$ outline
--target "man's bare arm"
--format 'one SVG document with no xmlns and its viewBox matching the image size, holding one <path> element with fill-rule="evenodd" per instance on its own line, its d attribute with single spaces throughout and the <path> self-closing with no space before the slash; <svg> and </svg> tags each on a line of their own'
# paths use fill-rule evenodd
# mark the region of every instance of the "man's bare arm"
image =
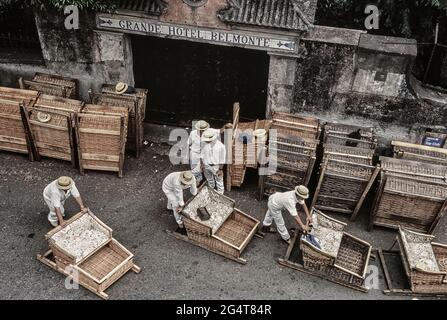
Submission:
<svg viewBox="0 0 447 320">
<path fill-rule="evenodd" d="M 62 225 L 64 221 L 60 208 L 55 208 L 55 211 L 59 224 Z"/>
<path fill-rule="evenodd" d="M 81 211 L 85 211 L 86 209 L 83 203 L 81 196 L 77 197 L 75 199 L 79 206 Z"/>
</svg>

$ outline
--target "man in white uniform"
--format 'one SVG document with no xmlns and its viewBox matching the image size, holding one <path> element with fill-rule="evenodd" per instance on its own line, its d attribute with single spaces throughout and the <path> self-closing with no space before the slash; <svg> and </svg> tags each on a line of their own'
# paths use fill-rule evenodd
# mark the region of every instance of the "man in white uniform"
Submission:
<svg viewBox="0 0 447 320">
<path fill-rule="evenodd" d="M 193 174 L 189 171 L 184 172 L 175 172 L 168 175 L 164 180 L 162 185 L 162 189 L 166 196 L 168 200 L 167 207 L 168 210 L 172 210 L 176 221 L 180 229 L 184 228 L 183 222 L 180 213 L 182 210 L 184 205 L 183 194 L 183 190 L 190 189 L 192 196 L 197 194 L 196 180 Z"/>
<path fill-rule="evenodd" d="M 217 190 L 217 193 L 224 194 L 224 190 L 223 167 L 226 162 L 226 149 L 224 144 L 218 140 L 219 132 L 213 129 L 209 129 L 204 132 L 202 136 L 202 140 L 204 143 L 201 154 L 201 159 L 205 177 L 210 187 Z"/>
<path fill-rule="evenodd" d="M 268 209 L 261 229 L 261 233 L 275 233 L 278 231 L 284 241 L 288 244 L 290 244 L 290 235 L 287 229 L 282 215 L 282 211 L 285 210 L 289 212 L 296 222 L 304 232 L 309 232 L 309 224 L 312 220 L 312 218 L 305 202 L 305 200 L 309 198 L 309 190 L 304 186 L 299 186 L 294 189 L 296 190 L 283 193 L 275 193 L 269 197 L 268 205 Z M 301 205 L 305 212 L 307 219 L 306 225 L 302 223 L 297 211 L 296 206 L 297 203 Z M 277 231 L 272 226 L 273 221 L 277 225 Z"/>
<path fill-rule="evenodd" d="M 81 211 L 84 212 L 87 210 L 84 205 L 82 199 L 78 190 L 73 180 L 69 177 L 61 177 L 46 186 L 43 192 L 43 196 L 45 201 L 48 206 L 50 211 L 48 215 L 48 220 L 53 227 L 57 227 L 59 224 L 63 224 L 65 214 L 64 203 L 72 194 L 79 206 Z"/>
<path fill-rule="evenodd" d="M 205 121 L 198 121 L 195 126 L 195 130 L 191 132 L 188 140 L 188 144 L 190 152 L 190 162 L 191 170 L 196 179 L 197 184 L 200 184 L 203 178 L 201 164 L 200 166 L 201 146 L 202 144 L 201 139 L 203 132 L 209 129 L 210 125 Z"/>
</svg>

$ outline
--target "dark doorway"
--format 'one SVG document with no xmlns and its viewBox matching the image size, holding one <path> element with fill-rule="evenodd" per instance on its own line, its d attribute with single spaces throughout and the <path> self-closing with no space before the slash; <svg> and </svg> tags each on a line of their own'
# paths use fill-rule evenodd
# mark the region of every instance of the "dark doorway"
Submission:
<svg viewBox="0 0 447 320">
<path fill-rule="evenodd" d="M 269 57 L 266 52 L 185 41 L 142 36 L 132 36 L 132 44 L 134 64 L 134 71 L 136 86 L 149 89 L 149 98 L 146 121 L 165 124 L 188 125 L 195 119 L 203 119 L 208 120 L 215 125 L 221 125 L 231 121 L 232 115 L 232 106 L 234 102 L 241 102 L 241 121 L 265 117 L 269 66 Z"/>
</svg>

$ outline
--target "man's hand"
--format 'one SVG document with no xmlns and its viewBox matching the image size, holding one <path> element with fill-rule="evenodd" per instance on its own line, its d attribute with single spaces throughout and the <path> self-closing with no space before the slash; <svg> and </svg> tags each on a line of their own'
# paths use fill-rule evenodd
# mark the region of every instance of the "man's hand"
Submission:
<svg viewBox="0 0 447 320">
<path fill-rule="evenodd" d="M 223 171 L 224 170 L 220 169 L 219 170 L 217 173 L 218 176 L 221 177 L 223 176 Z"/>
<path fill-rule="evenodd" d="M 306 235 L 309 231 L 310 233 L 310 227 L 307 225 L 301 225 L 302 232 L 303 231 Z"/>
<path fill-rule="evenodd" d="M 177 213 L 180 213 L 183 209 L 183 207 L 178 207 L 176 210 Z"/>
<path fill-rule="evenodd" d="M 84 213 L 88 212 L 88 208 L 85 207 L 81 207 L 80 209 L 82 213 Z"/>
</svg>

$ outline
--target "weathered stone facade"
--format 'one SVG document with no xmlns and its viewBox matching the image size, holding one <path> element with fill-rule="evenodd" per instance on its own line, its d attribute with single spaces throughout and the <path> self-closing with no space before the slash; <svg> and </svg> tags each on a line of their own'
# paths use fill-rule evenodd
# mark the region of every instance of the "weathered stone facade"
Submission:
<svg viewBox="0 0 447 320">
<path fill-rule="evenodd" d="M 417 54 L 417 43 L 412 40 L 373 36 L 363 31 L 313 26 L 317 0 L 269 0 L 264 3 L 264 7 L 248 0 L 241 0 L 236 7 L 234 1 L 208 1 L 204 6 L 196 8 L 188 6 L 183 0 L 160 2 L 167 5 L 144 13 L 133 11 L 135 6 L 147 0 L 140 0 L 137 4 L 133 3 L 118 13 L 126 17 L 134 17 L 143 23 L 173 23 L 193 28 L 201 28 L 234 32 L 258 33 L 269 37 L 292 38 L 296 40 L 296 48 L 289 52 L 264 48 L 254 48 L 268 51 L 270 58 L 266 116 L 276 111 L 310 114 L 327 120 L 376 126 L 384 139 L 401 138 L 410 139 L 420 127 L 427 125 L 442 125 L 446 122 L 445 99 L 440 98 L 435 102 L 428 96 L 424 99 L 417 94 L 410 76 L 411 66 Z M 36 14 L 36 22 L 39 33 L 45 65 L 34 66 L 0 63 L 1 78 L 0 85 L 16 85 L 17 76 L 31 77 L 34 72 L 44 71 L 80 79 L 80 97 L 87 98 L 88 88 L 98 89 L 101 84 L 122 81 L 134 84 L 133 63 L 130 30 L 115 30 L 100 27 L 94 13 L 83 13 L 81 17 L 81 29 L 70 31 L 64 29 L 64 17 L 62 13 L 44 12 Z M 186 39 L 192 41 L 207 42 L 202 39 Z M 280 16 L 283 11 L 290 19 Z M 211 44 L 232 45 L 228 43 L 216 43 Z"/>
</svg>

